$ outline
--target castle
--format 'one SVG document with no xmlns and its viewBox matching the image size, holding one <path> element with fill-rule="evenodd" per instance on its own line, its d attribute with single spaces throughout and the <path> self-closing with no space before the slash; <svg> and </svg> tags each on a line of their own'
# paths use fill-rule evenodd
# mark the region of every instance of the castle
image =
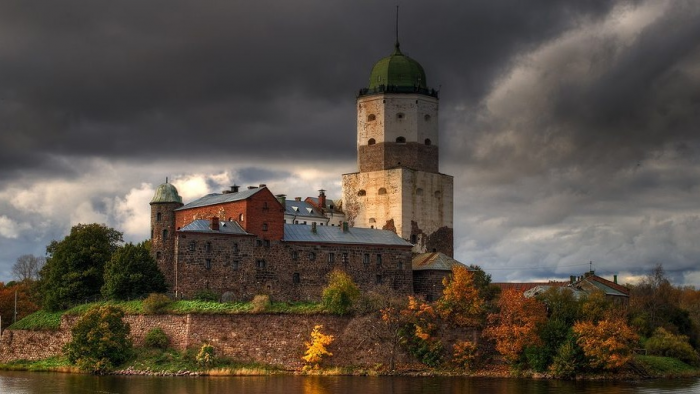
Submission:
<svg viewBox="0 0 700 394">
<path fill-rule="evenodd" d="M 322 189 L 318 198 L 287 200 L 285 195 L 274 195 L 265 185 L 251 186 L 243 190 L 237 185 L 226 191 L 208 195 L 185 205 L 174 186 L 167 182 L 159 186 L 151 202 L 152 253 L 176 297 L 191 297 L 201 290 L 211 290 L 230 300 L 248 300 L 257 294 L 267 294 L 278 300 L 317 300 L 327 283 L 327 276 L 333 269 L 341 269 L 348 273 L 362 290 L 387 287 L 400 294 L 420 294 L 429 300 L 440 297 L 443 279 L 458 262 L 453 259 L 453 177 L 439 173 L 438 91 L 428 88 L 425 72 L 419 63 L 402 53 L 397 39 L 393 53 L 377 62 L 372 69 L 368 87 L 360 90 L 357 99 L 357 138 L 358 172 L 342 176 L 343 195 L 341 205 L 327 199 Z"/>
</svg>

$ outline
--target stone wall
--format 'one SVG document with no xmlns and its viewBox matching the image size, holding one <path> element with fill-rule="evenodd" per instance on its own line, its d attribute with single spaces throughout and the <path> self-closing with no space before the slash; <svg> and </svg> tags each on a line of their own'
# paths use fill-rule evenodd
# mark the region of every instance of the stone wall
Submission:
<svg viewBox="0 0 700 394">
<path fill-rule="evenodd" d="M 301 358 L 305 350 L 304 342 L 309 340 L 310 334 L 315 325 L 323 325 L 322 332 L 334 336 L 335 340 L 328 348 L 333 354 L 324 364 L 328 366 L 350 366 L 368 368 L 389 364 L 392 353 L 391 336 L 378 316 L 344 317 L 325 315 L 246 314 L 242 315 L 127 315 L 124 320 L 130 324 L 133 341 L 137 346 L 142 344 L 147 331 L 159 326 L 169 337 L 174 348 L 181 350 L 200 347 L 204 342 L 213 345 L 217 354 L 243 362 L 256 362 L 279 366 L 286 369 L 300 369 L 303 365 Z M 59 331 L 41 331 L 5 330 L 0 341 L 0 362 L 22 359 L 35 360 L 60 354 L 64 344 L 70 341 L 70 328 L 78 318 L 64 315 Z M 472 330 L 444 329 L 443 334 L 445 349 L 451 349 L 453 340 L 474 337 Z M 394 353 L 397 366 L 403 368 L 421 368 L 420 364 L 398 347 Z"/>
</svg>

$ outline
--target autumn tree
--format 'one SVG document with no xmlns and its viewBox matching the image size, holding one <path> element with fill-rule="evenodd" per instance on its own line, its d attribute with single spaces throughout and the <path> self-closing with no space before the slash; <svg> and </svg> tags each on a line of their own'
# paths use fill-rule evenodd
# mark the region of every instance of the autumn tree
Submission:
<svg viewBox="0 0 700 394">
<path fill-rule="evenodd" d="M 360 291 L 358 287 L 347 273 L 341 270 L 335 270 L 330 273 L 328 286 L 323 290 L 322 297 L 322 301 L 325 308 L 332 313 L 340 315 L 344 315 L 350 312 L 355 302 L 360 297 Z"/>
<path fill-rule="evenodd" d="M 458 326 L 477 326 L 482 323 L 484 311 L 484 301 L 480 296 L 479 291 L 474 282 L 474 273 L 462 265 L 453 265 L 451 275 L 443 279 L 443 295 L 436 303 L 436 308 L 438 313 L 444 320 L 452 323 Z"/>
<path fill-rule="evenodd" d="M 442 361 L 443 353 L 443 347 L 442 343 L 436 335 L 438 326 L 436 323 L 438 315 L 433 306 L 428 303 L 423 302 L 412 296 L 409 297 L 408 305 L 401 313 L 406 322 L 401 331 L 401 344 L 406 347 L 409 352 L 424 364 L 434 367 L 439 365 Z"/>
<path fill-rule="evenodd" d="M 627 324 L 624 318 L 612 314 L 598 322 L 586 321 L 577 322 L 572 329 L 577 336 L 577 343 L 581 348 L 588 360 L 591 367 L 595 369 L 615 370 L 620 368 L 632 358 L 633 354 L 633 349 L 638 340 L 637 336 L 634 332 Z"/>
<path fill-rule="evenodd" d="M 165 279 L 148 249 L 144 243 L 136 244 L 129 243 L 118 248 L 106 264 L 104 270 L 104 284 L 101 289 L 102 294 L 105 298 L 124 300 L 135 298 L 151 293 L 161 293 L 167 290 Z"/>
<path fill-rule="evenodd" d="M 333 342 L 334 338 L 332 335 L 328 335 L 321 332 L 322 325 L 316 325 L 311 333 L 311 340 L 308 342 L 304 342 L 307 348 L 302 359 L 307 363 L 307 367 L 317 369 L 323 358 L 327 356 L 329 357 L 333 355 L 327 350 L 326 346 L 328 346 Z"/>
<path fill-rule="evenodd" d="M 33 302 L 31 297 L 32 287 L 27 281 L 10 283 L 6 285 L 0 281 L 0 316 L 2 319 L 2 329 L 12 324 L 15 320 L 14 316 L 15 312 L 15 299 L 16 301 L 16 311 L 17 313 L 16 320 L 19 320 L 28 315 L 38 310 L 38 306 Z"/>
<path fill-rule="evenodd" d="M 61 241 L 52 241 L 47 248 L 48 258 L 46 264 L 40 271 L 40 288 L 43 308 L 52 311 L 63 309 L 74 303 L 99 294 L 104 281 L 104 266 L 111 258 L 122 240 L 122 233 L 100 224 L 78 224 L 71 229 L 70 234 Z"/>
<path fill-rule="evenodd" d="M 541 343 L 537 333 L 538 328 L 546 319 L 546 312 L 544 304 L 533 298 L 525 298 L 522 293 L 515 289 L 508 289 L 500 294 L 497 304 L 499 312 L 488 315 L 489 326 L 483 332 L 484 336 L 495 341 L 496 349 L 508 362 L 515 363 L 520 357 L 526 345 L 537 345 Z"/>
<path fill-rule="evenodd" d="M 19 281 L 34 281 L 39 279 L 39 273 L 41 269 L 45 264 L 47 258 L 40 256 L 35 256 L 31 254 L 26 254 L 17 258 L 15 263 L 12 268 L 12 273 L 15 279 Z"/>
</svg>

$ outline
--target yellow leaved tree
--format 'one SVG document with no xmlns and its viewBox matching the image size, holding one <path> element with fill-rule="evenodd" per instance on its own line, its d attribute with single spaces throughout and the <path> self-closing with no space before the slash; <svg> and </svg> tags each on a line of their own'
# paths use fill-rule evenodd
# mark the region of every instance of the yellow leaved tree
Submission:
<svg viewBox="0 0 700 394">
<path fill-rule="evenodd" d="M 332 335 L 326 335 L 321 332 L 322 325 L 316 325 L 311 333 L 311 342 L 305 342 L 307 349 L 302 359 L 307 363 L 306 369 L 313 368 L 318 370 L 319 364 L 324 356 L 332 356 L 332 354 L 325 348 L 333 342 L 334 338 Z"/>
</svg>

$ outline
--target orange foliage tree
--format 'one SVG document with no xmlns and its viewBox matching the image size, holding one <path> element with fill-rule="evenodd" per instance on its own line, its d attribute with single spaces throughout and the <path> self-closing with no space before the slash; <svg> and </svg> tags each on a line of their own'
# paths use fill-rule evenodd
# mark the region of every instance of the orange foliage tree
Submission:
<svg viewBox="0 0 700 394">
<path fill-rule="evenodd" d="M 632 354 L 633 346 L 638 342 L 638 337 L 628 325 L 623 318 L 611 316 L 598 321 L 597 323 L 589 321 L 578 322 L 574 324 L 573 330 L 577 337 L 577 343 L 589 360 L 589 365 L 594 368 L 600 368 L 608 370 L 614 370 L 620 368 L 632 358 Z"/>
<path fill-rule="evenodd" d="M 496 350 L 512 363 L 517 361 L 526 345 L 537 345 L 541 342 L 537 334 L 538 327 L 546 321 L 546 310 L 544 304 L 533 298 L 525 298 L 522 293 L 514 289 L 507 289 L 501 295 L 497 303 L 500 312 L 488 315 L 488 321 L 491 325 L 482 332 L 484 336 L 494 340 L 496 344 Z"/>
<path fill-rule="evenodd" d="M 436 306 L 438 314 L 446 321 L 453 323 L 458 326 L 476 326 L 482 323 L 484 311 L 484 300 L 480 296 L 478 288 L 474 285 L 474 274 L 462 265 L 454 265 L 450 276 L 443 279 L 444 288 L 442 297 L 437 301 Z"/>
<path fill-rule="evenodd" d="M 15 291 L 17 294 L 17 321 L 28 315 L 38 310 L 38 306 L 32 301 L 31 294 L 32 281 L 22 281 L 24 282 L 14 283 L 10 282 L 9 287 L 0 281 L 0 313 L 3 329 L 12 324 L 14 319 L 15 307 Z"/>
<path fill-rule="evenodd" d="M 332 354 L 325 348 L 333 342 L 334 338 L 332 335 L 326 335 L 321 332 L 322 325 L 316 325 L 311 333 L 311 342 L 305 342 L 307 349 L 302 359 L 309 364 L 306 367 L 313 366 L 313 368 L 318 368 L 319 364 L 324 356 L 332 356 Z"/>
</svg>

